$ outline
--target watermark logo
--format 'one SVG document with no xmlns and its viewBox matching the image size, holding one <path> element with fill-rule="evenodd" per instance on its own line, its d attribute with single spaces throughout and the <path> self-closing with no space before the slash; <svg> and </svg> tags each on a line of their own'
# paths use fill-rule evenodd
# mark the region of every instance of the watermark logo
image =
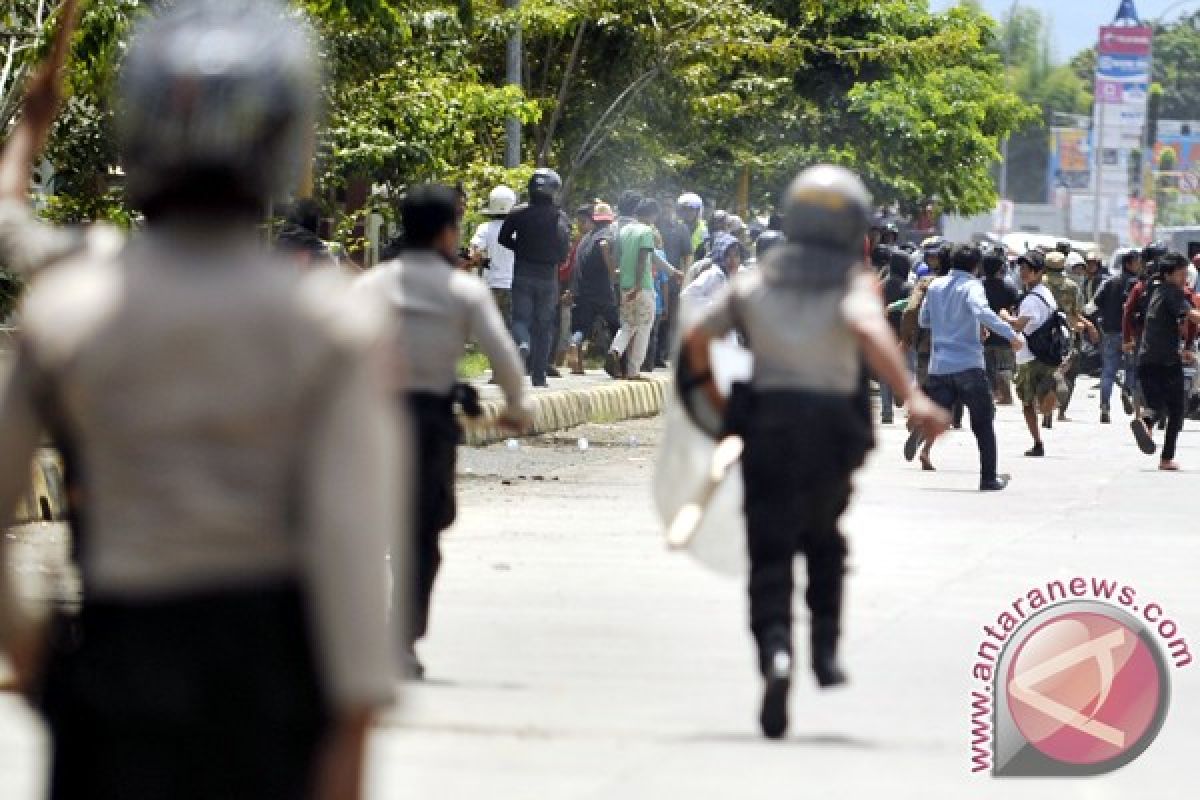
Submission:
<svg viewBox="0 0 1200 800">
<path fill-rule="evenodd" d="M 978 686 L 971 692 L 972 770 L 1002 777 L 1030 776 L 1057 777 L 1096 775 L 1111 772 L 1135 760 L 1152 744 L 1165 723 L 1170 701 L 1170 669 L 1188 667 L 1192 659 L 1186 640 L 1157 603 L 1138 604 L 1136 590 L 1110 581 L 1074 579 L 1069 582 L 1055 581 L 1027 592 L 986 627 L 972 671 Z"/>
</svg>

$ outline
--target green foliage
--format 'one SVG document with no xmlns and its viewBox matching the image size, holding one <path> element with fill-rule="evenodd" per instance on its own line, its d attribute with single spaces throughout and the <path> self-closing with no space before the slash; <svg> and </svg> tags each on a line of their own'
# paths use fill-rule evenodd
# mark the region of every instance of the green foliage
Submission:
<svg viewBox="0 0 1200 800">
<path fill-rule="evenodd" d="M 564 173 L 569 203 L 635 186 L 670 194 L 687 187 L 731 206 L 743 169 L 751 173 L 751 205 L 762 206 L 800 167 L 820 160 L 842 163 L 862 171 L 881 201 L 914 205 L 936 197 L 945 209 L 971 213 L 992 208 L 996 199 L 992 173 L 1001 140 L 1037 117 L 1006 84 L 998 27 L 976 5 L 933 14 L 922 1 L 884 0 L 523 0 L 518 11 L 506 9 L 503 0 L 296 0 L 320 37 L 327 72 L 326 119 L 317 137 L 316 196 L 331 201 L 365 185 L 392 199 L 411 183 L 430 180 L 461 181 L 476 203 L 498 182 L 522 188 L 534 163 L 543 161 Z M 141 5 L 137 0 L 91 0 L 77 40 L 69 82 L 73 97 L 48 149 L 60 190 L 47 213 L 60 220 L 103 218 L 125 222 L 109 102 L 122 40 Z M 524 91 L 504 86 L 505 39 L 519 23 L 525 41 Z M 505 118 L 515 116 L 527 127 L 522 168 L 502 169 Z M 1085 90 L 1069 76 L 1052 75 L 1038 86 L 1055 103 L 1074 103 Z M 347 215 L 338 229 L 350 237 L 358 218 Z M 1027 34 L 1013 32 L 1019 47 L 1028 49 Z"/>
<path fill-rule="evenodd" d="M 1195 119 L 1200 105 L 1200 32 L 1197 28 L 1200 23 L 1200 12 L 1195 12 L 1169 24 L 1156 26 L 1154 47 L 1153 80 L 1164 89 L 1159 113 L 1163 119 Z"/>
</svg>

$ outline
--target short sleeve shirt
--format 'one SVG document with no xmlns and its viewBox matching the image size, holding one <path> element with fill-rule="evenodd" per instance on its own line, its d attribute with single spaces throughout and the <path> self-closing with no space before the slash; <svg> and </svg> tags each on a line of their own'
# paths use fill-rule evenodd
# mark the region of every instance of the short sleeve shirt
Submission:
<svg viewBox="0 0 1200 800">
<path fill-rule="evenodd" d="M 1184 292 L 1175 285 L 1162 283 L 1156 289 L 1147 309 L 1145 328 L 1139 354 L 1139 363 L 1172 366 L 1181 364 L 1180 350 L 1181 344 L 1180 328 L 1192 306 Z"/>
<path fill-rule="evenodd" d="M 654 228 L 639 222 L 633 222 L 622 226 L 618 235 L 619 241 L 621 288 L 625 290 L 633 290 L 640 256 L 643 251 L 653 251 L 657 248 Z M 653 264 L 649 262 L 643 274 L 640 288 L 653 291 Z"/>
<path fill-rule="evenodd" d="M 491 220 L 479 226 L 471 240 L 471 247 L 486 254 L 489 262 L 484 278 L 489 288 L 498 289 L 512 289 L 515 258 L 514 252 L 500 245 L 498 239 L 503 222 L 499 220 Z"/>
</svg>

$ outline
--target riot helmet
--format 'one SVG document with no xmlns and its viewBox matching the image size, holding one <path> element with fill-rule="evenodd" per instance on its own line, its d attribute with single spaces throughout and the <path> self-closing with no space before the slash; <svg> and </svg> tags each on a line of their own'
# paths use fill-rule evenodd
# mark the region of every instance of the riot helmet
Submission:
<svg viewBox="0 0 1200 800">
<path fill-rule="evenodd" d="M 871 222 L 871 196 L 861 181 L 853 172 L 837 166 L 823 165 L 804 170 L 789 187 L 786 197 L 784 231 L 791 242 L 837 251 L 853 253 L 861 258 L 864 240 Z"/>
<path fill-rule="evenodd" d="M 132 40 L 119 77 L 117 131 L 130 201 L 144 210 L 166 204 L 217 205 L 224 203 L 250 205 L 285 196 L 296 185 L 303 163 L 309 158 L 321 80 L 310 31 L 278 0 L 196 0 L 175 5 L 141 23 Z"/>
<path fill-rule="evenodd" d="M 529 195 L 532 202 L 554 202 L 562 188 L 562 181 L 557 172 L 548 168 L 540 168 L 535 170 L 528 184 Z"/>
</svg>

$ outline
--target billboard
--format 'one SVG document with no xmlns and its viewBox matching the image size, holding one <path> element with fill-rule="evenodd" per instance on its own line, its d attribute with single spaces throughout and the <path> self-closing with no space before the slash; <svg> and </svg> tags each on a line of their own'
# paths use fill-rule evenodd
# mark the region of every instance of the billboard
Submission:
<svg viewBox="0 0 1200 800">
<path fill-rule="evenodd" d="M 1093 169 L 1089 177 L 1090 189 L 1101 197 L 1099 231 L 1117 234 L 1125 241 L 1129 236 L 1128 200 L 1130 195 L 1129 174 L 1130 152 L 1141 148 L 1146 129 L 1153 40 L 1153 29 L 1138 22 L 1131 3 L 1124 3 L 1117 20 L 1128 24 L 1101 27 L 1098 37 L 1094 116 L 1090 160 L 1099 169 Z M 1095 202 L 1081 215 L 1095 219 Z"/>
</svg>

